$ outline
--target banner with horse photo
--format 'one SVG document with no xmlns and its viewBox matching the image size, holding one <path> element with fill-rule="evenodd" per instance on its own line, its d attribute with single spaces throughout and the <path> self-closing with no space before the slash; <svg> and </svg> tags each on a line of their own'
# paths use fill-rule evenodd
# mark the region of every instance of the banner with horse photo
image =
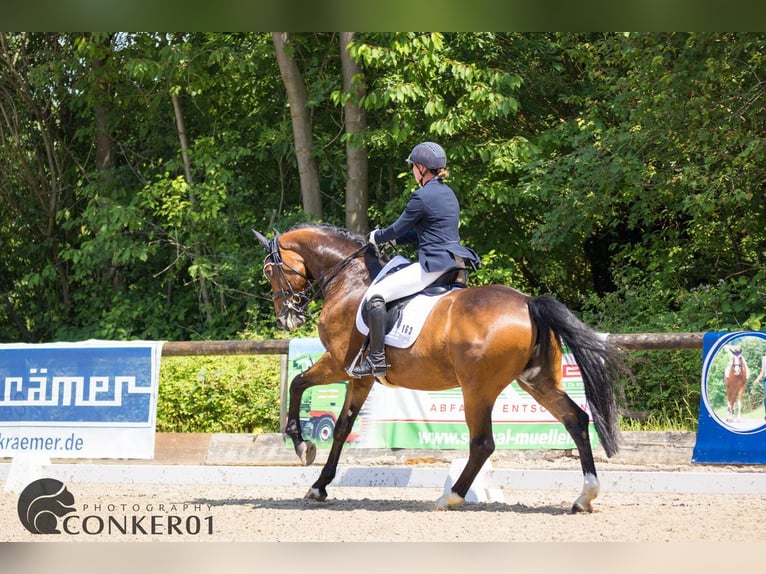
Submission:
<svg viewBox="0 0 766 574">
<path fill-rule="evenodd" d="M 399 448 L 433 450 L 444 449 L 468 449 L 469 433 L 465 423 L 461 390 L 457 388 L 443 391 L 418 391 L 375 384 L 364 405 L 349 437 L 347 446 L 366 448 Z M 576 445 L 562 424 L 513 381 L 499 396 L 494 406 L 492 415 L 495 446 L 499 449 L 575 449 Z M 318 447 L 329 447 L 332 442 L 335 421 L 345 398 L 346 382 L 309 388 L 304 393 L 301 405 L 301 428 L 304 438 L 315 442 Z M 305 338 L 290 340 L 288 360 L 288 381 L 311 366 L 325 351 L 319 339 Z M 562 383 L 567 394 L 590 415 L 579 369 L 572 356 L 566 353 L 562 366 Z M 591 446 L 597 445 L 597 435 L 591 424 Z"/>
<path fill-rule="evenodd" d="M 703 338 L 703 360 L 699 422 L 692 462 L 699 463 L 744 464 L 766 464 L 766 401 L 764 390 L 766 371 L 766 332 L 747 331 L 729 333 L 707 332 Z"/>
</svg>

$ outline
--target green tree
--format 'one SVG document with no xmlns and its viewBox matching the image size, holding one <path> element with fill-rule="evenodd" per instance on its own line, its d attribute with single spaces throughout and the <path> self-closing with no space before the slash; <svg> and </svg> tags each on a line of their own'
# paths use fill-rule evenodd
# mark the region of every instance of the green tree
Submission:
<svg viewBox="0 0 766 574">
<path fill-rule="evenodd" d="M 665 328 L 698 330 L 742 327 L 759 328 L 762 322 L 764 219 L 762 141 L 764 115 L 760 107 L 763 42 L 757 34 L 609 34 L 593 37 L 589 43 L 570 37 L 562 38 L 562 53 L 583 80 L 568 99 L 578 105 L 575 114 L 538 137 L 540 153 L 524 175 L 523 188 L 544 201 L 549 208 L 533 239 L 533 247 L 547 249 L 550 262 L 564 270 L 585 254 L 593 272 L 595 292 L 621 305 L 609 308 L 617 320 L 649 326 L 653 320 Z"/>
</svg>

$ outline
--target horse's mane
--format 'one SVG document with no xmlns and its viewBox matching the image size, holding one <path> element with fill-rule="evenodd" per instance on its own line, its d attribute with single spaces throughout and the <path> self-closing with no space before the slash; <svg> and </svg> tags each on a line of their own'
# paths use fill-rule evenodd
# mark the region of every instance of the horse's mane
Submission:
<svg viewBox="0 0 766 574">
<path fill-rule="evenodd" d="M 353 242 L 361 248 L 368 244 L 368 237 L 354 233 L 346 229 L 338 227 L 328 223 L 302 223 L 291 228 L 291 230 L 308 229 L 331 235 L 335 237 Z M 381 252 L 377 248 L 370 250 L 366 250 L 364 254 L 365 264 L 372 278 L 376 277 L 382 268 L 389 260 L 388 256 Z"/>
<path fill-rule="evenodd" d="M 302 223 L 291 228 L 291 230 L 306 229 L 312 229 L 333 235 L 337 237 L 349 240 L 357 244 L 361 247 L 367 243 L 367 238 L 343 228 L 338 227 L 328 223 Z"/>
</svg>

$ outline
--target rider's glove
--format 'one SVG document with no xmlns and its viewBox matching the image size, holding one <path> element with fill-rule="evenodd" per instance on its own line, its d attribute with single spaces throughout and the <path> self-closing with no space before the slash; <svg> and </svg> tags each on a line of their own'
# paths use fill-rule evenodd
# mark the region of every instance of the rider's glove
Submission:
<svg viewBox="0 0 766 574">
<path fill-rule="evenodd" d="M 373 245 L 377 247 L 377 244 L 375 238 L 375 234 L 377 230 L 378 229 L 375 229 L 370 232 L 368 242 Z"/>
</svg>

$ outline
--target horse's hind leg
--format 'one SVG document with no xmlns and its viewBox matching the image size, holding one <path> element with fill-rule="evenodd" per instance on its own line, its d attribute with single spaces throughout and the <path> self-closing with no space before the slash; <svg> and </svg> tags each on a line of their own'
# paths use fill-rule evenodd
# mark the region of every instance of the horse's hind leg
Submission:
<svg viewBox="0 0 766 574">
<path fill-rule="evenodd" d="M 306 494 L 305 498 L 321 501 L 325 500 L 327 496 L 326 486 L 335 478 L 338 462 L 343 448 L 364 402 L 368 396 L 374 382 L 372 377 L 361 379 L 354 379 L 349 382 L 343 408 L 338 417 L 334 431 L 332 445 L 326 462 L 318 478 Z"/>
<path fill-rule="evenodd" d="M 465 416 L 470 435 L 469 454 L 468 460 L 464 469 L 453 485 L 450 492 L 440 497 L 436 503 L 436 509 L 441 510 L 447 510 L 462 504 L 468 491 L 485 462 L 494 451 L 495 447 L 492 430 L 491 412 L 497 393 L 493 396 L 475 397 L 468 393 L 464 387 L 464 396 Z"/>
<path fill-rule="evenodd" d="M 586 412 L 580 407 L 561 389 L 560 384 L 556 378 L 545 378 L 540 375 L 533 380 L 527 381 L 519 379 L 520 386 L 531 395 L 557 419 L 562 423 L 574 441 L 577 448 L 584 479 L 584 485 L 581 493 L 572 506 L 572 513 L 583 512 L 592 512 L 592 501 L 597 497 L 600 487 L 589 437 L 589 418 Z"/>
</svg>

